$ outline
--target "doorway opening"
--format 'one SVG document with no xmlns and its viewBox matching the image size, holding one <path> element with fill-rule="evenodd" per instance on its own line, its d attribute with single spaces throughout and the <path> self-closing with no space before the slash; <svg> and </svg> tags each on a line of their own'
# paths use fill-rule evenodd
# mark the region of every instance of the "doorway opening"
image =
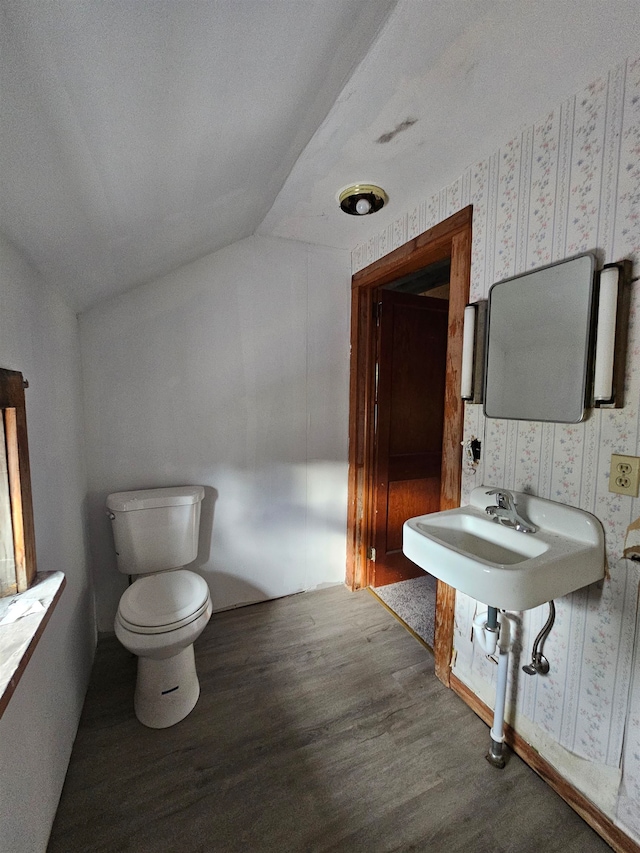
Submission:
<svg viewBox="0 0 640 853">
<path fill-rule="evenodd" d="M 349 460 L 349 494 L 347 584 L 351 589 L 380 586 L 425 574 L 401 553 L 402 522 L 413 515 L 459 506 L 462 457 L 463 406 L 459 392 L 464 308 L 469 296 L 472 207 L 468 207 L 353 276 L 352 283 L 352 313 Z M 436 674 L 444 684 L 449 684 L 455 590 L 437 582 L 434 648 Z M 449 300 L 438 298 L 435 279 L 449 271 Z M 424 395 L 434 398 L 425 404 Z"/>
<path fill-rule="evenodd" d="M 405 518 L 440 510 L 440 502 L 449 290 L 451 259 L 446 258 L 383 286 L 378 296 L 375 406 L 376 416 L 374 456 L 373 569 L 370 584 L 378 598 L 422 640 L 433 650 L 435 635 L 436 579 L 405 557 L 402 551 L 402 529 Z"/>
</svg>

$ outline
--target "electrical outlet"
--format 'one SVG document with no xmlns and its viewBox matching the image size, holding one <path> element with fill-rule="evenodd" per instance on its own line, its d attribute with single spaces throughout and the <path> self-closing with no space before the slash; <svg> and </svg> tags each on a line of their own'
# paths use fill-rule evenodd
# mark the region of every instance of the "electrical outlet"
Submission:
<svg viewBox="0 0 640 853">
<path fill-rule="evenodd" d="M 638 497 L 640 477 L 640 457 L 612 454 L 609 484 L 609 491 L 616 493 L 633 497 Z"/>
</svg>

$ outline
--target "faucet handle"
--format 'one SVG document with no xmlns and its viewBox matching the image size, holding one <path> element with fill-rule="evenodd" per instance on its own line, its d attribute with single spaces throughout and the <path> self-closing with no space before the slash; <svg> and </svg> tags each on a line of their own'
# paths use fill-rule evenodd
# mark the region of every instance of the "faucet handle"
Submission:
<svg viewBox="0 0 640 853">
<path fill-rule="evenodd" d="M 495 495 L 498 507 L 507 509 L 514 508 L 516 504 L 513 494 L 508 489 L 491 489 L 486 492 L 487 495 Z"/>
</svg>

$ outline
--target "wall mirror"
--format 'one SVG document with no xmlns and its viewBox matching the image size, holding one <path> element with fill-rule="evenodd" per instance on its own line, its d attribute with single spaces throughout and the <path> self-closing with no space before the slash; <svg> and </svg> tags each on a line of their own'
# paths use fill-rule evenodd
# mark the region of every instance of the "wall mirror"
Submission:
<svg viewBox="0 0 640 853">
<path fill-rule="evenodd" d="M 527 420 L 574 423 L 584 418 L 590 375 L 589 359 L 593 324 L 595 256 L 591 253 L 586 253 L 494 284 L 489 292 L 485 377 L 484 411 L 487 417 Z"/>
</svg>

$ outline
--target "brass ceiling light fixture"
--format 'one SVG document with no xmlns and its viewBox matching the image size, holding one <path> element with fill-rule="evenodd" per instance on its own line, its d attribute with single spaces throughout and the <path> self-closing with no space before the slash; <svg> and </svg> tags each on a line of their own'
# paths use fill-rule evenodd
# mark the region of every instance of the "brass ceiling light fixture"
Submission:
<svg viewBox="0 0 640 853">
<path fill-rule="evenodd" d="M 374 213 L 380 210 L 389 200 L 385 191 L 378 186 L 370 184 L 355 184 L 346 188 L 339 193 L 338 199 L 340 207 L 346 214 L 357 216 L 362 216 Z"/>
</svg>

